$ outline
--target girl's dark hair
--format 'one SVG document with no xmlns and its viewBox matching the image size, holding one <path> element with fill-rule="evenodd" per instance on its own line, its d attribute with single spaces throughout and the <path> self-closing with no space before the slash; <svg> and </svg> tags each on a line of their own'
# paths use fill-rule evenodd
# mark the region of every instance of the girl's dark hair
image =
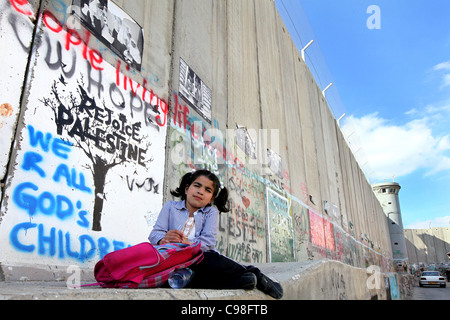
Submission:
<svg viewBox="0 0 450 320">
<path fill-rule="evenodd" d="M 175 190 L 170 190 L 171 194 L 176 197 L 180 197 L 182 200 L 186 200 L 186 196 L 185 191 L 187 186 L 191 185 L 199 176 L 205 176 L 213 182 L 214 188 L 214 193 L 213 191 L 214 198 L 213 202 L 220 212 L 228 212 L 231 210 L 227 207 L 228 199 L 228 191 L 225 187 L 221 187 L 220 181 L 216 175 L 208 170 L 196 170 L 198 171 L 188 173 L 184 175 L 181 179 L 180 184 Z"/>
</svg>

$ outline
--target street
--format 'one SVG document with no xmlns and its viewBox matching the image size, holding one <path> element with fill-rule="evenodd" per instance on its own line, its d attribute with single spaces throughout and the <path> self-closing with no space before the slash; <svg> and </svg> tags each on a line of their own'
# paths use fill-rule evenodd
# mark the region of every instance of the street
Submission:
<svg viewBox="0 0 450 320">
<path fill-rule="evenodd" d="M 446 288 L 441 288 L 438 286 L 429 286 L 419 287 L 418 285 L 413 286 L 413 295 L 411 300 L 450 300 L 450 283 L 447 282 L 447 284 Z"/>
</svg>

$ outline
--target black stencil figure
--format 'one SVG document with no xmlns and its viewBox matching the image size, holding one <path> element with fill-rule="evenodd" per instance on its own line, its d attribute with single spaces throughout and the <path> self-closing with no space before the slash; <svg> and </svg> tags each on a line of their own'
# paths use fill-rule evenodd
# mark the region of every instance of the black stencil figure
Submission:
<svg viewBox="0 0 450 320">
<path fill-rule="evenodd" d="M 122 113 L 117 113 L 106 107 L 104 101 L 101 107 L 94 98 L 90 97 L 79 81 L 76 92 L 68 91 L 67 84 L 62 74 L 52 85 L 50 98 L 44 98 L 40 100 L 46 106 L 52 109 L 58 135 L 71 137 L 64 140 L 69 140 L 73 146 L 81 149 L 90 161 L 85 167 L 92 173 L 94 184 L 94 194 L 95 198 L 93 212 L 92 231 L 102 231 L 101 220 L 105 196 L 105 184 L 108 171 L 114 167 L 129 162 L 145 167 L 154 160 L 145 153 L 151 144 L 146 137 L 140 136 L 141 122 L 129 123 L 127 117 Z"/>
</svg>

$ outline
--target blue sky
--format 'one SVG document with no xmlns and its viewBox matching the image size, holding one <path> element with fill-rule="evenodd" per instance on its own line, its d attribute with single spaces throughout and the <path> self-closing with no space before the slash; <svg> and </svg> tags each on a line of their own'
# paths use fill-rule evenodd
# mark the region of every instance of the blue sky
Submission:
<svg viewBox="0 0 450 320">
<path fill-rule="evenodd" d="M 450 0 L 275 0 L 277 7 L 297 47 L 302 48 L 313 38 L 314 42 L 306 51 L 306 61 L 322 90 L 332 81 L 332 86 L 326 92 L 327 101 L 336 119 L 345 113 L 339 124 L 370 183 L 394 180 L 402 186 L 399 196 L 404 228 L 450 227 L 450 11 Z"/>
</svg>

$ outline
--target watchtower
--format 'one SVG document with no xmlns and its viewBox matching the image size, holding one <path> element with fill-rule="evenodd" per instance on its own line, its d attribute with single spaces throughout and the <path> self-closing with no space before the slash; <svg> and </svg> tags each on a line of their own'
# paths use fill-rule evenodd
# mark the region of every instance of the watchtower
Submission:
<svg viewBox="0 0 450 320">
<path fill-rule="evenodd" d="M 398 195 L 401 188 L 399 184 L 395 182 L 385 182 L 383 183 L 379 183 L 372 185 L 373 190 L 384 211 L 387 216 L 394 262 L 398 265 L 408 261 L 406 243 L 403 226 L 400 207 L 399 199 Z"/>
</svg>

